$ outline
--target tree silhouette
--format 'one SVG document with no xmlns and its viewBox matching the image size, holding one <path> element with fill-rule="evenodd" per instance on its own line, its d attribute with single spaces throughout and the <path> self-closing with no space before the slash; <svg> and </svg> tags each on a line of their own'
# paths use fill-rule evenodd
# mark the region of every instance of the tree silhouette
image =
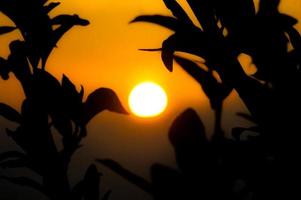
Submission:
<svg viewBox="0 0 301 200">
<path fill-rule="evenodd" d="M 161 48 L 155 49 L 141 49 L 145 51 L 161 51 L 161 57 L 167 69 L 172 72 L 174 60 L 193 78 L 201 85 L 211 104 L 216 114 L 214 137 L 210 139 L 206 138 L 204 126 L 195 111 L 188 109 L 175 120 L 169 132 L 169 138 L 175 150 L 179 171 L 157 164 L 153 165 L 151 169 L 152 181 L 148 182 L 123 167 L 111 159 L 102 159 L 98 161 L 116 172 L 141 188 L 149 192 L 157 199 L 294 199 L 298 196 L 298 177 L 300 156 L 298 134 L 300 130 L 300 107 L 300 55 L 301 36 L 294 27 L 298 20 L 279 12 L 278 7 L 281 0 L 260 0 L 258 13 L 252 0 L 186 0 L 201 26 L 195 25 L 190 17 L 176 0 L 163 0 L 166 6 L 174 16 L 150 15 L 137 16 L 132 22 L 145 22 L 157 24 L 175 32 L 163 42 Z M 233 139 L 224 136 L 221 125 L 222 102 L 233 89 L 237 91 L 240 97 L 247 107 L 251 114 L 237 113 L 242 117 L 252 121 L 258 125 L 249 128 L 239 127 L 234 128 L 232 132 Z M 250 56 L 258 71 L 252 75 L 246 74 L 238 59 L 241 54 L 246 54 Z M 196 62 L 174 55 L 178 52 L 183 52 L 195 55 L 204 59 L 207 70 L 201 67 Z M 250 136 L 245 140 L 241 139 L 246 131 L 258 132 L 258 136 Z M 221 82 L 214 76 L 214 72 L 218 73 Z M 293 47 L 292 51 L 288 47 L 289 42 Z"/>
<path fill-rule="evenodd" d="M 18 128 L 14 130 L 7 129 L 7 133 L 24 152 L 13 151 L 0 153 L 0 168 L 15 168 L 26 167 L 42 177 L 41 184 L 27 177 L 11 177 L 1 176 L 0 178 L 16 184 L 31 187 L 55 200 L 78 199 L 92 200 L 99 199 L 99 184 L 101 175 L 93 164 L 89 167 L 83 180 L 71 189 L 67 175 L 68 167 L 73 155 L 81 146 L 81 140 L 87 136 L 86 126 L 93 117 L 102 111 L 107 110 L 118 113 L 127 114 L 113 90 L 106 88 L 99 88 L 93 92 L 84 100 L 84 88 L 78 91 L 73 83 L 64 75 L 61 82 L 45 70 L 47 59 L 61 37 L 74 26 L 87 26 L 90 22 L 75 15 L 61 15 L 51 18 L 48 13 L 60 4 L 59 2 L 49 2 L 45 0 L 0 0 L 0 11 L 14 22 L 15 27 L 0 26 L 0 35 L 19 30 L 23 36 L 23 40 L 12 41 L 9 46 L 10 54 L 7 59 L 0 57 L 0 75 L 5 80 L 9 79 L 9 73 L 13 73 L 21 84 L 25 94 L 25 99 L 20 113 L 8 105 L 0 103 L 0 116 L 18 124 Z M 58 149 L 53 138 L 54 128 L 62 137 L 63 149 Z M 102 199 L 108 199 L 110 191 Z"/>
</svg>

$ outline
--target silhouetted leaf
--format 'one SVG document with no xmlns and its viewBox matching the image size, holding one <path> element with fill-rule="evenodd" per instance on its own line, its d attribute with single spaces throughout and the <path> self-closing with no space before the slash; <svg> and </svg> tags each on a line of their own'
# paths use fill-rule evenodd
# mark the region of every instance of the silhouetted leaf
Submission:
<svg viewBox="0 0 301 200">
<path fill-rule="evenodd" d="M 84 104 L 83 111 L 84 111 L 83 116 L 83 124 L 84 124 L 88 123 L 91 119 L 99 113 L 105 110 L 107 110 L 118 113 L 124 114 L 128 114 L 128 113 L 124 108 L 121 103 L 116 94 L 113 90 L 106 88 L 100 88 L 91 93 Z"/>
<path fill-rule="evenodd" d="M 43 186 L 39 183 L 32 179 L 25 177 L 14 177 L 0 176 L 0 180 L 5 180 L 14 184 L 20 185 L 22 186 L 29 187 L 44 194 L 47 194 Z"/>
<path fill-rule="evenodd" d="M 2 116 L 8 120 L 14 122 L 21 123 L 22 119 L 22 117 L 16 110 L 9 106 L 5 104 L 1 103 L 0 104 L 0 116 Z"/>
<path fill-rule="evenodd" d="M 87 200 L 99 200 L 99 191 L 100 177 L 101 175 L 94 164 L 92 164 L 88 169 L 84 178 L 85 188 L 84 194 L 84 198 Z"/>
<path fill-rule="evenodd" d="M 15 27 L 5 26 L 1 26 L 3 27 L 0 27 L 0 35 L 12 32 L 13 31 L 17 28 Z"/>
<path fill-rule="evenodd" d="M 240 112 L 238 113 L 237 114 L 237 115 L 251 122 L 257 123 L 257 120 L 251 115 L 246 113 L 242 113 Z"/>
<path fill-rule="evenodd" d="M 59 4 L 60 6 L 60 2 L 52 2 L 47 5 L 43 7 L 45 8 L 44 9 L 46 13 L 48 13 L 58 6 Z"/>
<path fill-rule="evenodd" d="M 204 30 L 212 33 L 217 33 L 218 28 L 217 25 L 215 17 L 214 9 L 212 5 L 212 1 L 204 0 L 187 0 L 187 1 L 194 13 Z"/>
<path fill-rule="evenodd" d="M 205 131 L 205 127 L 203 123 L 196 112 L 192 109 L 187 109 L 181 114 L 176 119 L 173 123 L 170 129 L 169 136 L 169 138 L 171 142 L 174 146 L 176 148 L 185 148 L 185 146 L 190 148 L 191 147 L 200 145 L 207 143 L 207 140 Z"/>
<path fill-rule="evenodd" d="M 59 25 L 58 28 L 57 28 L 52 32 L 51 37 L 49 40 L 47 49 L 45 50 L 43 55 L 42 58 L 42 67 L 44 70 L 46 63 L 47 59 L 50 54 L 57 43 L 63 36 L 68 31 L 75 26 L 85 26 L 89 25 L 89 21 L 81 18 L 77 15 L 58 15 L 51 20 L 50 25 Z"/>
<path fill-rule="evenodd" d="M 162 46 L 162 50 L 161 57 L 165 65 L 170 72 L 174 71 L 173 70 L 173 57 L 175 50 L 175 41 L 176 37 L 177 36 L 173 35 L 171 36 L 163 42 Z"/>
<path fill-rule="evenodd" d="M 138 49 L 141 51 L 146 51 L 153 52 L 162 51 L 162 48 L 155 48 L 153 49 Z"/>
<path fill-rule="evenodd" d="M 2 153 L 0 155 L 0 162 L 4 160 L 15 158 L 22 158 L 26 156 L 25 154 L 17 151 L 10 151 Z"/>
<path fill-rule="evenodd" d="M 232 129 L 232 135 L 235 139 L 240 140 L 240 138 L 243 133 L 243 132 L 247 131 L 256 132 L 258 133 L 260 130 L 261 129 L 257 126 L 248 128 L 240 127 L 236 127 Z"/>
<path fill-rule="evenodd" d="M 19 158 L 21 159 L 14 159 L 8 160 L 1 162 L 0 163 L 0 168 L 6 169 L 7 168 L 17 168 L 26 167 L 27 163 L 26 162 L 27 160 L 23 158 Z"/>
<path fill-rule="evenodd" d="M 181 173 L 173 169 L 160 164 L 155 164 L 151 166 L 151 177 L 153 189 L 153 193 L 154 199 L 195 199 L 187 197 L 190 196 L 187 192 L 188 192 L 185 187 L 185 183 L 187 184 L 184 179 L 184 178 Z"/>
<path fill-rule="evenodd" d="M 157 15 L 142 15 L 144 16 L 139 16 L 137 17 L 129 23 L 140 22 L 147 22 L 156 24 L 164 27 L 174 31 L 178 30 L 180 28 L 180 24 L 178 20 L 176 18 L 167 16 Z"/>
<path fill-rule="evenodd" d="M 120 164 L 113 160 L 109 159 L 97 159 L 96 161 L 109 168 L 124 178 L 130 182 L 134 184 L 143 190 L 149 193 L 152 193 L 152 188 L 151 183 L 150 183 L 146 180 L 121 166 Z"/>
<path fill-rule="evenodd" d="M 215 1 L 214 5 L 216 10 L 216 14 L 218 18 L 219 19 L 220 19 L 223 26 L 227 28 L 229 34 L 237 34 L 240 30 L 244 28 L 245 25 L 248 26 L 247 23 L 250 23 L 250 19 L 254 19 L 256 12 L 255 13 L 255 8 L 253 0 L 238 0 L 222 1 L 218 0 L 220 1 Z M 236 37 L 240 37 L 241 36 L 235 35 Z"/>
<path fill-rule="evenodd" d="M 79 93 L 79 96 L 82 102 L 84 95 L 84 88 L 85 87 L 81 86 L 81 89 Z"/>
<path fill-rule="evenodd" d="M 102 200 L 109 200 L 110 196 L 112 192 L 111 190 L 110 190 L 106 192 L 102 198 Z"/>
<path fill-rule="evenodd" d="M 209 142 L 206 135 L 205 128 L 203 123 L 196 112 L 192 109 L 187 109 L 174 120 L 168 133 L 169 139 L 175 150 L 176 158 L 178 166 L 181 171 L 186 174 L 192 174 L 196 173 L 201 174 L 207 173 L 205 171 L 205 166 L 209 165 L 208 159 L 211 155 L 208 148 Z"/>
<path fill-rule="evenodd" d="M 51 20 L 51 23 L 54 25 L 59 25 L 66 26 L 72 28 L 72 26 L 78 25 L 85 26 L 89 24 L 89 21 L 81 18 L 77 15 L 76 14 L 74 15 L 59 15 L 55 17 Z"/>
<path fill-rule="evenodd" d="M 68 113 L 73 120 L 77 120 L 78 121 L 80 113 L 81 106 L 82 104 L 83 93 L 84 91 L 82 86 L 80 92 L 77 91 L 75 86 L 69 79 L 69 78 L 64 75 L 62 81 L 62 86 L 64 98 L 65 107 L 68 112 Z"/>
<path fill-rule="evenodd" d="M 3 59 L 5 58 L 0 57 L 0 76 L 1 76 L 3 80 L 8 80 L 9 76 L 10 69 L 9 68 L 7 64 L 7 60 Z"/>
<path fill-rule="evenodd" d="M 73 188 L 72 193 L 73 199 L 79 200 L 83 198 L 83 199 L 88 200 L 99 200 L 100 193 L 99 189 L 100 183 L 100 179 L 101 175 L 94 164 L 93 164 L 91 165 L 90 165 L 85 175 L 84 179 L 80 182 Z"/>
<path fill-rule="evenodd" d="M 221 104 L 225 98 L 229 95 L 233 88 L 229 87 L 228 87 L 224 84 L 217 81 L 210 70 L 208 72 L 201 68 L 195 63 L 189 60 L 181 58 L 182 57 L 175 57 L 176 62 L 191 76 L 200 84 L 203 89 L 203 90 L 207 96 L 210 100 L 211 105 L 213 109 L 217 109 Z"/>
<path fill-rule="evenodd" d="M 170 9 L 173 15 L 174 16 L 178 19 L 188 24 L 192 24 L 192 22 L 187 14 L 184 10 L 179 4 L 176 0 L 164 0 L 164 2 L 167 8 Z"/>
</svg>

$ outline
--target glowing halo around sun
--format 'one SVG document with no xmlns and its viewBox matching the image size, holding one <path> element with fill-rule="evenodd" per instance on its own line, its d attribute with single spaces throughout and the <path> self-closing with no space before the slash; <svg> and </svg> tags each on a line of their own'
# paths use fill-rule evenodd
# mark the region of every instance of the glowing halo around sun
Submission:
<svg viewBox="0 0 301 200">
<path fill-rule="evenodd" d="M 163 88 L 157 84 L 156 84 L 152 82 L 143 82 L 134 87 L 129 96 L 129 106 L 133 114 L 134 114 L 139 117 L 145 118 L 154 117 L 160 115 L 166 109 L 168 100 L 167 101 L 167 96 Z"/>
</svg>

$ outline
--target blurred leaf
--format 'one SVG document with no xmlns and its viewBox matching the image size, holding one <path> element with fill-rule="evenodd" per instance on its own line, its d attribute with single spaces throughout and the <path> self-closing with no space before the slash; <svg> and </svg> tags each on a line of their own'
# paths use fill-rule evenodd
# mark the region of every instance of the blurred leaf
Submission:
<svg viewBox="0 0 301 200">
<path fill-rule="evenodd" d="M 151 177 L 153 189 L 153 191 L 155 199 L 187 199 L 195 199 L 193 198 L 189 198 L 187 192 L 185 185 L 187 183 L 181 173 L 176 170 L 166 166 L 159 164 L 155 164 L 151 166 Z"/>
<path fill-rule="evenodd" d="M 9 168 L 17 168 L 26 167 L 27 163 L 26 164 L 27 159 L 21 158 L 19 159 L 14 159 L 8 160 L 1 162 L 0 163 L 0 167 L 4 169 Z"/>
<path fill-rule="evenodd" d="M 111 190 L 110 190 L 106 192 L 102 198 L 102 200 L 108 200 L 109 199 L 112 192 Z"/>
<path fill-rule="evenodd" d="M 137 17 L 129 23 L 142 22 L 147 22 L 156 24 L 164 27 L 174 31 L 178 30 L 180 28 L 179 25 L 180 24 L 178 20 L 176 18 L 168 16 L 156 15 L 142 15 Z"/>
<path fill-rule="evenodd" d="M 176 0 L 164 0 L 164 2 L 167 8 L 170 9 L 173 15 L 174 16 L 178 19 L 188 24 L 192 24 L 193 22 L 191 21 L 189 17 L 185 11 L 179 4 Z"/>
<path fill-rule="evenodd" d="M 151 194 L 152 194 L 152 185 L 148 181 L 143 178 L 124 168 L 118 163 L 116 161 L 109 159 L 97 159 L 96 161 L 109 168 L 127 180 L 140 188 L 145 191 Z"/>
<path fill-rule="evenodd" d="M 9 152 L 4 152 L 0 154 L 0 162 L 7 159 L 16 158 L 22 158 L 26 156 L 25 154 L 17 151 L 7 151 Z"/>
<path fill-rule="evenodd" d="M 94 164 L 92 164 L 88 169 L 84 178 L 85 185 L 85 189 L 84 196 L 86 200 L 99 200 L 99 193 L 100 177 L 101 175 Z"/>
<path fill-rule="evenodd" d="M 240 127 L 236 127 L 232 129 L 232 135 L 235 139 L 240 140 L 241 134 L 242 136 L 243 132 L 247 131 L 258 132 L 260 131 L 260 128 L 257 126 L 248 128 Z"/>
<path fill-rule="evenodd" d="M 46 192 L 43 186 L 39 183 L 32 179 L 25 177 L 14 177 L 0 176 L 0 181 L 1 179 L 12 183 L 18 185 L 22 186 L 29 187 L 44 194 L 46 194 Z"/>
<path fill-rule="evenodd" d="M 99 200 L 100 193 L 99 189 L 100 183 L 100 177 L 101 175 L 94 164 L 92 164 L 88 169 L 85 175 L 84 179 L 75 186 L 72 191 L 72 197 L 75 197 L 72 199 L 78 200 L 82 199 L 89 200 Z"/>
<path fill-rule="evenodd" d="M 52 114 L 51 116 L 52 122 L 54 126 L 59 132 L 62 136 L 64 136 L 68 137 L 72 136 L 73 131 L 72 124 L 71 120 L 61 112 L 62 113 Z"/>
<path fill-rule="evenodd" d="M 188 147 L 189 148 L 199 146 L 201 147 L 202 145 L 207 143 L 208 141 L 206 137 L 205 127 L 203 123 L 196 112 L 196 111 L 190 108 L 186 110 L 175 119 L 170 129 L 169 134 L 169 138 L 172 144 L 175 148 L 184 148 Z"/>
<path fill-rule="evenodd" d="M 239 112 L 238 114 L 237 112 L 237 115 L 251 122 L 257 123 L 257 120 L 251 115 L 244 113 Z"/>
<path fill-rule="evenodd" d="M 81 89 L 79 93 L 79 96 L 82 102 L 84 95 L 84 88 L 85 87 L 81 86 Z"/>
<path fill-rule="evenodd" d="M 22 119 L 22 117 L 16 110 L 9 106 L 5 104 L 1 103 L 0 104 L 0 116 L 2 116 L 8 120 L 14 122 L 21 123 Z"/>
<path fill-rule="evenodd" d="M 1 57 L 0 58 L 0 76 L 1 76 L 3 80 L 8 80 L 9 76 L 10 69 L 9 68 L 7 64 L 7 60 Z"/>
<path fill-rule="evenodd" d="M 86 101 L 83 106 L 83 124 L 87 124 L 91 119 L 99 113 L 105 110 L 107 110 L 118 113 L 124 114 L 128 114 L 129 113 L 125 110 L 116 94 L 113 90 L 106 88 L 100 88 L 91 93 L 88 97 Z"/>
<path fill-rule="evenodd" d="M 12 31 L 16 30 L 16 27 L 5 26 L 1 26 L 3 27 L 0 27 L 0 35 L 12 32 Z"/>
</svg>

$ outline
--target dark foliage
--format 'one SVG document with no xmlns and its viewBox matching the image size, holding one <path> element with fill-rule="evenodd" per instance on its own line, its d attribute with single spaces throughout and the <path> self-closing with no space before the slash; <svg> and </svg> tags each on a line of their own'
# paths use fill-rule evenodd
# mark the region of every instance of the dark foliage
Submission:
<svg viewBox="0 0 301 200">
<path fill-rule="evenodd" d="M 0 75 L 6 81 L 9 77 L 9 73 L 13 73 L 21 83 L 26 97 L 22 104 L 22 108 L 20 113 L 6 104 L 0 103 L 0 116 L 18 124 L 18 128 L 14 130 L 7 129 L 7 133 L 24 152 L 4 152 L 0 154 L 0 168 L 18 168 L 23 167 L 28 168 L 43 178 L 41 184 L 27 177 L 0 177 L 5 180 L 16 184 L 33 188 L 54 200 L 78 199 L 93 200 L 99 199 L 99 192 L 100 176 L 95 165 L 91 165 L 82 181 L 72 188 L 69 183 L 67 173 L 70 161 L 75 152 L 80 148 L 82 139 L 87 136 L 86 126 L 93 117 L 105 110 L 120 113 L 127 114 L 113 90 L 105 88 L 99 88 L 89 95 L 87 100 L 83 100 L 84 92 L 83 86 L 79 92 L 73 83 L 64 75 L 61 82 L 45 70 L 48 57 L 61 37 L 74 26 L 87 26 L 90 22 L 75 15 L 60 15 L 52 18 L 47 14 L 61 3 L 44 0 L 0 0 L 0 11 L 14 22 L 16 27 L 0 26 L 0 35 L 17 30 L 21 31 L 24 41 L 11 41 L 10 46 L 10 54 L 7 59 L 0 58 Z M 52 127 L 62 136 L 63 149 L 58 149 L 54 140 Z M 109 199 L 110 191 L 102 198 Z"/>
<path fill-rule="evenodd" d="M 161 57 L 167 69 L 172 72 L 174 60 L 193 78 L 200 84 L 210 101 L 212 109 L 216 112 L 216 127 L 212 138 L 208 139 L 204 130 L 204 125 L 194 110 L 188 109 L 175 120 L 169 132 L 169 138 L 175 150 L 178 167 L 178 171 L 158 164 L 153 165 L 151 169 L 152 181 L 148 182 L 138 177 L 112 160 L 97 160 L 103 164 L 154 196 L 155 199 L 235 199 L 239 200 L 250 199 L 293 199 L 300 198 L 299 193 L 300 155 L 299 151 L 300 115 L 300 58 L 301 36 L 294 27 L 297 20 L 278 11 L 280 0 L 260 0 L 259 9 L 256 13 L 253 0 L 186 0 L 202 27 L 196 26 L 180 5 L 174 0 L 164 0 L 165 5 L 171 12 L 173 16 L 149 15 L 138 16 L 132 22 L 145 22 L 157 24 L 175 32 L 164 41 L 160 49 L 143 49 L 147 51 L 161 51 Z M 239 127 L 233 129 L 233 139 L 225 138 L 221 125 L 222 102 L 234 88 L 252 115 L 240 113 L 238 115 L 257 124 L 249 128 Z M 247 75 L 238 60 L 240 54 L 250 55 L 258 71 L 252 75 Z M 184 52 L 204 58 L 207 71 L 200 67 L 193 61 L 175 55 L 176 52 Z M 242 139 L 246 131 L 257 132 L 256 136 L 248 136 L 247 139 Z M 213 72 L 217 72 L 222 81 L 213 76 Z M 288 49 L 288 42 L 292 44 L 293 50 Z"/>
</svg>

